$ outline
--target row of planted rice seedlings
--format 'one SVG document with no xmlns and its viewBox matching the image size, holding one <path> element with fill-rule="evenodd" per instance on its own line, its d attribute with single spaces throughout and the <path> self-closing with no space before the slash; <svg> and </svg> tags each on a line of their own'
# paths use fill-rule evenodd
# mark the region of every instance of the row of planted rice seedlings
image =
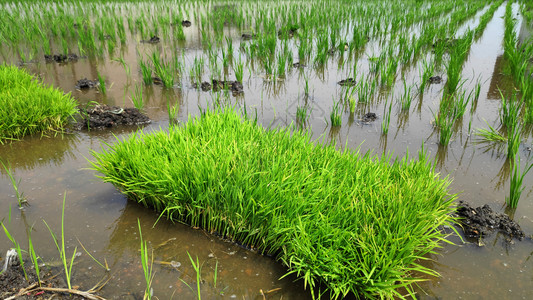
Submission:
<svg viewBox="0 0 533 300">
<path fill-rule="evenodd" d="M 335 298 L 353 294 L 366 297 L 404 297 L 397 289 L 404 286 L 411 292 L 410 285 L 418 280 L 411 278 L 413 270 L 434 275 L 434 272 L 419 265 L 415 262 L 438 246 L 444 235 L 438 228 L 453 221 L 449 215 L 452 196 L 447 195 L 447 181 L 439 180 L 422 152 L 416 162 L 405 158 L 393 162 L 389 156 L 379 159 L 368 154 L 363 156 L 353 151 L 338 152 L 335 147 L 312 143 L 309 135 L 288 129 L 268 131 L 230 109 L 209 111 L 182 127 L 172 126 L 168 132 L 159 132 L 149 135 L 138 133 L 123 141 L 118 141 L 108 149 L 95 154 L 94 168 L 103 174 L 104 181 L 111 182 L 131 199 L 152 207 L 172 218 L 257 248 L 260 252 L 273 254 L 289 268 L 288 273 L 294 273 L 305 282 L 315 296 L 331 295 Z"/>
</svg>

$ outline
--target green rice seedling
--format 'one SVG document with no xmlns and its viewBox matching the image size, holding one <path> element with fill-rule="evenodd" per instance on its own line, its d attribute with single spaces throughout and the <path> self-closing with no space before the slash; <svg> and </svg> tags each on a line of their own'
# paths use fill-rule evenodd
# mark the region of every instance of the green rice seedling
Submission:
<svg viewBox="0 0 533 300">
<path fill-rule="evenodd" d="M 351 114 L 355 113 L 356 108 L 357 104 L 357 101 L 355 97 L 351 96 L 348 97 L 349 109 Z"/>
<path fill-rule="evenodd" d="M 420 72 L 420 78 L 419 91 L 422 95 L 423 94 L 429 82 L 429 78 L 433 75 L 435 67 L 435 65 L 433 61 L 429 60 L 424 60 L 423 64 L 422 65 L 423 67 Z"/>
<path fill-rule="evenodd" d="M 524 178 L 531 169 L 533 167 L 533 163 L 529 162 L 525 167 L 523 171 L 521 171 L 521 160 L 519 156 L 517 160 L 516 157 L 513 161 L 513 171 L 511 175 L 510 182 L 510 188 L 509 197 L 506 197 L 506 202 L 508 206 L 512 208 L 516 208 L 520 199 L 522 191 L 524 190 L 523 181 Z"/>
<path fill-rule="evenodd" d="M 98 81 L 99 83 L 98 88 L 100 92 L 104 95 L 106 95 L 107 90 L 106 88 L 105 77 L 103 77 L 98 71 L 97 75 Z"/>
<path fill-rule="evenodd" d="M 237 82 L 243 83 L 244 69 L 244 63 L 239 59 L 234 66 L 235 77 Z"/>
<path fill-rule="evenodd" d="M 174 83 L 174 79 L 171 70 L 170 70 L 168 65 L 164 63 L 160 57 L 158 52 L 154 51 L 152 54 L 151 59 L 155 74 L 160 78 L 162 82 L 164 87 L 169 88 L 173 87 Z"/>
<path fill-rule="evenodd" d="M 516 93 L 511 97 L 504 97 L 500 90 L 501 99 L 502 97 L 501 104 L 502 104 L 499 113 L 500 121 L 505 128 L 511 128 L 515 127 L 518 123 L 519 114 L 521 105 L 517 98 Z"/>
<path fill-rule="evenodd" d="M 518 152 L 519 147 L 521 142 L 521 128 L 519 124 L 515 124 L 511 126 L 513 127 L 508 128 L 507 133 L 507 155 L 510 159 L 511 158 L 515 157 Z"/>
<path fill-rule="evenodd" d="M 497 142 L 507 142 L 507 138 L 487 123 L 489 127 L 489 129 L 478 129 L 476 133 L 477 136 L 479 136 L 486 141 Z"/>
<path fill-rule="evenodd" d="M 20 245 L 10 233 L 6 227 L 3 222 L 0 222 L 6 236 L 13 244 L 19 260 L 20 265 L 23 271 L 26 281 L 28 281 L 28 276 L 24 266 L 25 266 L 25 263 L 22 257 L 22 253 L 23 251 Z"/>
<path fill-rule="evenodd" d="M 447 116 L 449 115 L 442 117 L 441 115 L 438 130 L 439 128 L 439 141 L 440 145 L 444 146 L 448 145 L 451 139 L 453 132 L 453 125 L 454 125 L 457 118 L 453 116 Z"/>
<path fill-rule="evenodd" d="M 31 233 L 33 229 L 33 225 L 32 227 L 30 227 L 27 233 L 28 235 L 28 253 L 31 261 L 34 267 L 35 272 L 37 277 L 37 281 L 40 287 L 41 286 L 40 269 L 39 262 L 39 258 L 36 253 L 33 244 L 31 236 Z"/>
<path fill-rule="evenodd" d="M 342 125 L 342 117 L 340 113 L 340 104 L 339 102 L 334 100 L 332 110 L 330 114 L 330 118 L 331 124 L 333 127 L 337 127 Z"/>
<path fill-rule="evenodd" d="M 143 91 L 143 87 L 139 85 L 135 85 L 135 87 L 134 92 L 131 92 L 131 98 L 135 108 L 136 108 L 140 111 L 143 110 L 144 106 Z"/>
<path fill-rule="evenodd" d="M 308 120 L 309 116 L 309 108 L 305 105 L 301 105 L 303 106 L 297 106 L 296 117 L 297 121 L 301 123 L 305 123 Z"/>
<path fill-rule="evenodd" d="M 143 82 L 147 85 L 149 85 L 153 83 L 152 70 L 146 61 L 145 63 L 143 59 L 140 59 L 140 67 L 143 80 Z"/>
<path fill-rule="evenodd" d="M 153 280 L 154 276 L 153 269 L 153 252 L 151 256 L 148 252 L 147 242 L 143 240 L 140 222 L 138 218 L 138 224 L 140 241 L 141 245 L 140 244 L 141 258 L 141 262 L 146 284 L 143 300 L 146 299 L 150 300 L 152 297 L 152 287 L 151 287 Z"/>
<path fill-rule="evenodd" d="M 404 92 L 400 98 L 401 109 L 404 110 L 409 110 L 410 107 L 412 102 L 412 97 L 411 92 L 412 86 L 410 86 L 408 87 L 406 82 L 404 79 L 403 84 L 404 88 Z"/>
<path fill-rule="evenodd" d="M 197 299 L 200 300 L 201 300 L 201 292 L 200 288 L 201 278 L 201 266 L 199 262 L 198 257 L 196 257 L 196 262 L 192 259 L 191 255 L 187 252 L 189 258 L 194 270 L 195 270 L 197 287 Z"/>
<path fill-rule="evenodd" d="M 170 123 L 174 122 L 177 120 L 177 116 L 179 111 L 179 105 L 177 104 L 173 106 L 170 104 L 170 100 L 168 98 L 167 101 L 167 111 Z"/>
<path fill-rule="evenodd" d="M 168 130 L 150 133 L 136 132 L 126 139 L 118 140 L 109 147 L 103 147 L 100 153 L 92 152 L 95 158 L 93 165 L 105 182 L 111 182 L 130 199 L 154 208 L 165 216 L 218 233 L 222 236 L 256 248 L 261 253 L 270 253 L 288 268 L 287 276 L 293 274 L 304 281 L 313 296 L 317 297 L 317 287 L 322 284 L 320 295 L 338 298 L 350 294 L 368 298 L 401 298 L 405 292 L 412 294 L 412 285 L 421 279 L 410 277 L 419 272 L 432 275 L 436 272 L 418 264 L 418 259 L 435 250 L 447 236 L 439 228 L 454 221 L 450 215 L 455 196 L 448 194 L 449 181 L 439 178 L 425 153 L 420 152 L 416 161 L 407 156 L 393 160 L 391 156 L 378 157 L 369 153 L 363 154 L 347 149 L 339 152 L 334 145 L 313 141 L 309 132 L 295 131 L 290 128 L 267 130 L 252 120 L 246 119 L 233 109 L 228 107 L 207 111 L 182 126 L 172 126 Z"/>
<path fill-rule="evenodd" d="M 304 88 L 304 94 L 307 96 L 311 95 L 309 93 L 310 90 L 309 89 L 309 76 L 305 74 L 304 75 L 304 79 L 305 83 Z"/>
<path fill-rule="evenodd" d="M 130 70 L 129 66 L 125 60 L 123 56 L 121 56 L 113 59 L 111 60 L 117 62 L 121 64 L 125 71 L 127 76 L 130 76 Z"/>
<path fill-rule="evenodd" d="M 69 260 L 66 252 L 65 242 L 64 225 L 64 216 L 66 197 L 66 193 L 65 191 L 63 199 L 61 221 L 61 243 L 59 244 L 57 237 L 47 223 L 43 220 L 50 233 L 58 251 L 59 252 L 61 261 L 64 269 L 67 285 L 69 289 L 72 289 L 71 281 L 72 273 L 72 268 L 74 264 L 74 260 L 76 256 L 77 250 L 77 245 L 75 248 Z"/>
<path fill-rule="evenodd" d="M 13 189 L 14 189 L 16 198 L 17 198 L 19 209 L 21 209 L 26 205 L 28 205 L 27 199 L 24 197 L 23 192 L 19 192 L 19 187 L 21 180 L 20 178 L 18 182 L 14 179 L 14 177 L 10 169 L 10 167 L 6 166 L 2 160 L 0 160 L 0 162 L 2 165 L 11 182 Z"/>
<path fill-rule="evenodd" d="M 0 65 L 0 144 L 7 140 L 13 140 L 29 134 L 40 132 L 55 131 L 62 129 L 76 112 L 76 103 L 70 94 L 65 94 L 61 91 L 52 87 L 46 87 L 35 79 L 25 71 L 13 66 Z"/>
<path fill-rule="evenodd" d="M 382 122 L 382 134 L 385 135 L 388 133 L 390 122 L 391 113 L 392 109 L 392 100 L 387 107 L 387 103 L 385 103 L 384 108 L 384 116 Z"/>
</svg>

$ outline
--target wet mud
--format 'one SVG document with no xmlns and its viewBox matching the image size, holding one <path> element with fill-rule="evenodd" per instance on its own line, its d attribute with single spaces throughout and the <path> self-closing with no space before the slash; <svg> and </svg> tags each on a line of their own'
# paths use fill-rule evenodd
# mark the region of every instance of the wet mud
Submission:
<svg viewBox="0 0 533 300">
<path fill-rule="evenodd" d="M 442 77 L 440 76 L 433 76 L 429 78 L 429 83 L 432 84 L 438 84 L 442 83 Z"/>
<path fill-rule="evenodd" d="M 65 63 L 78 61 L 80 57 L 76 54 L 71 53 L 67 55 L 63 54 L 44 55 L 45 61 L 48 63 L 56 62 L 57 63 Z"/>
<path fill-rule="evenodd" d="M 157 36 L 152 36 L 150 39 L 146 40 L 141 40 L 142 43 L 156 44 L 160 42 L 160 38 Z"/>
<path fill-rule="evenodd" d="M 80 130 L 85 129 L 102 129 L 120 125 L 139 125 L 148 124 L 152 121 L 148 117 L 142 113 L 136 108 L 123 108 L 115 106 L 97 105 L 95 107 L 88 109 L 80 109 L 81 120 L 79 120 L 76 128 Z"/>
<path fill-rule="evenodd" d="M 510 239 L 515 238 L 521 241 L 525 236 L 519 224 L 514 221 L 505 214 L 501 213 L 495 213 L 488 204 L 474 208 L 464 201 L 460 201 L 456 212 L 456 216 L 459 217 L 459 223 L 463 230 L 466 237 L 478 239 L 487 236 L 496 231 L 498 231 L 504 234 Z"/>
<path fill-rule="evenodd" d="M 94 88 L 98 87 L 99 86 L 99 82 L 96 80 L 90 80 L 86 78 L 85 78 L 78 80 L 76 83 L 75 88 L 79 90 Z"/>
<path fill-rule="evenodd" d="M 356 80 L 353 78 L 346 78 L 348 79 L 344 79 L 338 82 L 339 85 L 344 86 L 352 86 L 356 85 Z"/>
<path fill-rule="evenodd" d="M 192 25 L 191 21 L 187 20 L 183 20 L 181 23 L 182 26 L 185 27 L 190 27 Z"/>
<path fill-rule="evenodd" d="M 64 293 L 48 291 L 45 291 L 38 289 L 38 280 L 34 268 L 32 268 L 30 262 L 25 262 L 25 270 L 28 277 L 27 281 L 22 268 L 17 258 L 6 271 L 0 274 L 0 299 L 30 299 L 34 300 L 55 299 L 87 299 L 82 296 Z M 42 281 L 41 285 L 46 288 L 62 288 L 63 286 L 61 280 L 57 275 L 50 271 L 45 273 L 41 269 L 40 276 Z M 3 265 L 4 261 L 0 261 Z"/>
<path fill-rule="evenodd" d="M 364 115 L 363 116 L 360 120 L 364 123 L 370 123 L 376 120 L 377 119 L 377 115 L 376 114 L 372 112 L 369 112 Z"/>
<path fill-rule="evenodd" d="M 237 81 L 229 81 L 219 80 L 213 79 L 211 83 L 207 82 L 208 81 L 200 83 L 202 84 L 195 83 L 194 82 L 193 87 L 198 89 L 199 88 L 204 92 L 212 90 L 214 91 L 225 90 L 230 90 L 234 96 L 244 93 L 244 89 L 242 83 L 241 83 Z"/>
</svg>

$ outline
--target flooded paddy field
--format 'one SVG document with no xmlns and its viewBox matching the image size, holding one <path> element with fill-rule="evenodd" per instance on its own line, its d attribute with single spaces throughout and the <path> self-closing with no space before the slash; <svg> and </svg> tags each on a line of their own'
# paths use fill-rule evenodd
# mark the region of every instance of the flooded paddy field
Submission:
<svg viewBox="0 0 533 300">
<path fill-rule="evenodd" d="M 519 159 L 521 171 L 531 162 L 533 113 L 531 75 L 532 56 L 527 56 L 532 30 L 531 5 L 525 2 L 458 0 L 454 1 L 327 1 L 182 1 L 128 2 L 72 1 L 59 2 L 1 1 L 0 61 L 26 70 L 48 84 L 70 93 L 84 110 L 98 105 L 123 108 L 136 106 L 152 120 L 149 124 L 82 129 L 70 128 L 64 133 L 29 136 L 0 144 L 0 159 L 7 165 L 29 205 L 19 209 L 12 182 L 5 169 L 0 170 L 0 219 L 25 249 L 29 228 L 37 254 L 56 271 L 62 274 L 57 249 L 44 221 L 57 233 L 61 227 L 62 202 L 66 199 L 64 227 L 68 255 L 77 252 L 71 282 L 86 291 L 103 279 L 109 281 L 97 294 L 108 299 L 142 299 L 146 285 L 141 263 L 138 221 L 154 259 L 152 293 L 160 299 L 192 299 L 198 297 L 197 276 L 188 254 L 201 263 L 200 295 L 205 299 L 312 299 L 302 280 L 292 275 L 281 279 L 287 269 L 278 261 L 204 231 L 158 217 L 158 213 L 126 199 L 112 184 L 102 182 L 91 168 L 92 152 L 105 148 L 139 130 L 146 132 L 166 130 L 173 124 L 183 124 L 209 107 L 232 105 L 252 116 L 265 128 L 292 127 L 310 132 L 314 140 L 366 153 L 416 156 L 422 147 L 428 152 L 441 176 L 453 179 L 449 191 L 474 207 L 489 205 L 495 212 L 504 213 L 520 225 L 526 236 L 521 241 L 496 232 L 479 238 L 465 238 L 460 227 L 447 238 L 454 244 L 445 244 L 421 264 L 438 272 L 441 277 L 427 277 L 416 289 L 418 299 L 528 299 L 533 286 L 533 184 L 533 171 L 523 176 L 523 192 L 515 209 L 508 204 L 514 165 Z M 0 234 L 0 259 L 12 245 L 8 238 Z M 503 138 L 499 141 L 479 134 L 491 127 Z M 505 112 L 514 103 L 520 103 L 514 114 Z M 109 268 L 98 265 L 87 253 Z M 443 102 L 455 103 L 452 109 Z"/>
</svg>

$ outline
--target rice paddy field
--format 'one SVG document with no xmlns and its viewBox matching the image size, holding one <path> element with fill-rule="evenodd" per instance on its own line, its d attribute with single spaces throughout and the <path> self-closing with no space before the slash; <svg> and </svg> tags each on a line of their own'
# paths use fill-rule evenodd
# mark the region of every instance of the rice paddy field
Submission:
<svg viewBox="0 0 533 300">
<path fill-rule="evenodd" d="M 258 125 L 253 130 L 305 132 L 311 144 L 329 145 L 342 154 L 360 152 L 361 159 L 382 158 L 366 183 L 379 181 L 383 166 L 405 157 L 417 160 L 423 148 L 441 180 L 449 179 L 449 197 L 507 214 L 521 226 L 527 237 L 521 241 L 497 233 L 478 239 L 463 238 L 449 226 L 438 227 L 448 240 L 404 267 L 405 278 L 425 279 L 408 288 L 386 293 L 370 289 L 357 295 L 430 299 L 529 299 L 533 284 L 533 202 L 533 172 L 528 173 L 533 145 L 533 5 L 531 1 L 456 0 L 452 1 L 333 0 L 321 1 L 88 1 L 0 1 L 0 63 L 22 69 L 47 86 L 60 89 L 82 109 L 102 105 L 139 108 L 153 120 L 145 126 L 121 126 L 103 130 L 68 130 L 33 134 L 0 142 L 0 159 L 6 166 L 0 169 L 0 220 L 26 250 L 30 228 L 34 248 L 43 261 L 53 266 L 61 260 L 47 226 L 59 233 L 64 199 L 64 232 L 67 256 L 74 253 L 75 261 L 69 281 L 87 291 L 102 279 L 109 280 L 98 294 L 109 299 L 140 299 L 149 294 L 164 299 L 310 299 L 336 280 L 332 277 L 317 281 L 311 293 L 309 276 L 287 271 L 301 263 L 276 254 L 251 237 L 234 244 L 235 232 L 220 233 L 200 220 L 169 221 L 154 210 L 127 199 L 139 200 L 141 188 L 170 197 L 157 182 L 120 184 L 104 176 L 106 169 L 94 165 L 100 155 L 136 135 L 148 145 L 152 134 L 168 135 L 195 118 L 221 107 L 230 107 Z M 148 289 L 143 265 L 148 254 L 140 249 L 140 229 L 153 263 L 153 278 Z M 152 174 L 182 170 L 158 164 L 146 166 L 138 182 Z M 317 270 L 334 260 L 318 250 L 317 267 L 301 269 Z M 294 147 L 278 155 L 300 154 L 310 161 L 318 157 Z M 12 245 L 8 238 L 0 234 L 0 259 Z M 305 233 L 295 218 L 284 222 L 296 228 L 291 234 Z M 334 165 L 336 154 L 323 155 L 323 166 Z M 390 241 L 408 240 L 409 230 L 399 230 L 403 236 L 390 236 Z M 339 167 L 344 177 L 358 173 L 343 165 Z M 393 213 L 368 219 L 399 220 Z M 349 195 L 351 191 L 331 188 L 335 195 Z M 81 87 L 80 78 L 94 82 L 89 88 Z M 408 174 L 429 174 L 407 166 Z M 262 195 L 280 195 L 266 186 Z M 21 193 L 29 205 L 19 210 Z M 16 111 L 3 108 L 1 119 Z M 368 279 L 383 269 L 369 269 Z M 304 241 L 305 235 L 293 236 L 291 241 Z M 212 139 L 228 137 L 214 131 Z M 169 144 L 157 145 L 171 154 Z M 411 178 L 399 176 L 407 187 Z M 340 234 L 326 231 L 323 238 Z M 337 285 L 339 299 L 345 291 Z M 245 137 L 236 134 L 235 143 Z"/>
</svg>

